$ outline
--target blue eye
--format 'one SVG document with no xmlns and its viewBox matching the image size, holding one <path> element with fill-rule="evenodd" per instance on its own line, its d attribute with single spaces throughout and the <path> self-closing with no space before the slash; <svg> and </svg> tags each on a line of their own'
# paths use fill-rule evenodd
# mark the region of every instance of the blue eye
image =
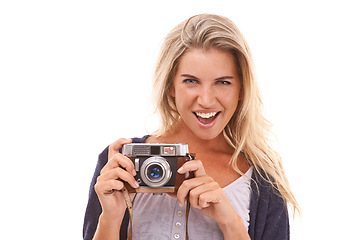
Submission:
<svg viewBox="0 0 360 240">
<path fill-rule="evenodd" d="M 217 81 L 216 84 L 225 85 L 231 85 L 231 82 L 222 80 L 221 81 Z"/>
<path fill-rule="evenodd" d="M 186 84 L 194 84 L 198 82 L 198 80 L 192 79 L 186 79 L 182 81 Z"/>
</svg>

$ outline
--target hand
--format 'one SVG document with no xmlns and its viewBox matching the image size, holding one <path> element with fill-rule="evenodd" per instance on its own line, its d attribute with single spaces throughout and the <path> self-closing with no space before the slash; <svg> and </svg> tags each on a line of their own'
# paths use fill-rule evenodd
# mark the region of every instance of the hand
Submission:
<svg viewBox="0 0 360 240">
<path fill-rule="evenodd" d="M 132 161 L 128 158 L 119 153 L 119 149 L 125 144 L 131 143 L 133 141 L 130 139 L 123 139 L 123 138 L 116 141 L 109 146 L 108 161 L 101 171 L 99 176 L 95 185 L 95 190 L 98 196 L 103 211 L 102 214 L 111 218 L 115 220 L 115 219 L 122 220 L 124 213 L 126 209 L 126 205 L 125 200 L 121 191 L 124 186 L 123 181 L 128 182 L 132 187 L 136 188 L 139 186 L 134 177 L 136 174 Z M 132 198 L 135 196 L 132 194 Z"/>
<path fill-rule="evenodd" d="M 189 193 L 189 201 L 192 207 L 198 210 L 204 215 L 214 219 L 218 224 L 225 236 L 230 236 L 229 239 L 235 239 L 233 237 L 234 229 L 240 230 L 241 235 L 245 237 L 240 239 L 247 239 L 248 235 L 241 218 L 237 215 L 236 211 L 232 208 L 231 204 L 225 194 L 225 193 L 218 183 L 213 180 L 209 175 L 208 177 L 200 160 L 194 160 L 185 163 L 178 171 L 181 175 L 189 171 L 193 171 L 196 178 L 185 180 L 178 190 L 177 196 L 180 207 L 185 204 L 186 197 Z"/>
</svg>

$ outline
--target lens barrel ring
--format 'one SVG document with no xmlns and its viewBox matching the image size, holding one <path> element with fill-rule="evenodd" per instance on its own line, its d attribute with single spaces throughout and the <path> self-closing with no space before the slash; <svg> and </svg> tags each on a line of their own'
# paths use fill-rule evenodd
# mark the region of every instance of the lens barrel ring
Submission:
<svg viewBox="0 0 360 240">
<path fill-rule="evenodd" d="M 170 179 L 172 175 L 171 167 L 165 158 L 158 156 L 154 156 L 145 160 L 142 164 L 140 168 L 140 175 L 143 182 L 150 187 L 157 188 L 164 186 Z M 161 170 L 159 170 L 160 176 L 155 178 L 153 176 L 149 176 L 149 172 L 153 172 L 151 168 L 161 168 Z"/>
</svg>

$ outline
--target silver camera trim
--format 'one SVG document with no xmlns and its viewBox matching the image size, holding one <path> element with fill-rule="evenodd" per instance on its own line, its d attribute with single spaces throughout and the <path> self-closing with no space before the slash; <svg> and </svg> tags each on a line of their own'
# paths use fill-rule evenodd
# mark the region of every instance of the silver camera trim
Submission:
<svg viewBox="0 0 360 240">
<path fill-rule="evenodd" d="M 141 166 L 140 171 L 140 175 L 143 182 L 150 187 L 154 188 L 158 188 L 164 186 L 170 179 L 172 175 L 171 169 L 169 164 L 164 157 L 153 156 L 145 160 Z M 152 164 L 156 164 L 158 165 L 162 168 L 163 174 L 162 178 L 158 181 L 155 181 L 155 182 L 147 177 L 147 171 Z"/>
<path fill-rule="evenodd" d="M 175 154 L 171 155 L 167 154 L 163 154 L 161 153 L 158 155 L 167 156 L 187 156 L 189 153 L 188 145 L 184 143 L 167 144 L 151 143 L 131 143 L 123 146 L 122 150 L 122 154 L 125 156 L 130 157 L 136 157 L 141 155 L 136 155 L 133 150 L 134 146 L 136 146 L 140 145 L 146 148 L 153 146 L 160 146 L 161 148 L 168 147 L 174 147 L 175 149 Z M 150 155 L 148 156 L 152 156 L 154 155 Z"/>
</svg>

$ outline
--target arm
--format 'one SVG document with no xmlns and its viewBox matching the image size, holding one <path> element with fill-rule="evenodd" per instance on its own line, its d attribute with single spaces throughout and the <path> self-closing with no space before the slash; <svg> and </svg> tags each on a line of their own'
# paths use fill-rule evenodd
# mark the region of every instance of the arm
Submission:
<svg viewBox="0 0 360 240">
<path fill-rule="evenodd" d="M 84 239 L 92 239 L 92 235 L 94 234 L 94 239 L 119 239 L 120 227 L 127 207 L 126 206 L 124 198 L 120 190 L 123 188 L 124 184 L 120 179 L 129 183 L 132 187 L 137 188 L 138 186 L 134 178 L 134 167 L 131 161 L 127 158 L 119 153 L 119 150 L 123 145 L 131 142 L 131 140 L 124 139 L 120 139 L 109 146 L 106 162 L 99 174 L 95 172 L 92 184 L 94 184 L 94 189 L 96 193 L 91 189 L 84 226 Z M 98 163 L 97 170 L 102 165 Z"/>
<path fill-rule="evenodd" d="M 250 240 L 249 234 L 248 233 L 246 229 L 240 216 L 237 215 L 237 219 L 227 225 L 223 225 L 221 226 L 219 225 L 221 230 L 222 230 L 224 237 L 225 240 Z"/>
<path fill-rule="evenodd" d="M 109 216 L 107 216 L 103 214 L 100 215 L 99 220 L 95 234 L 93 240 L 101 239 L 112 240 L 119 240 L 119 235 L 122 218 L 124 215 L 124 213 L 118 215 L 119 219 L 113 219 Z"/>
</svg>

